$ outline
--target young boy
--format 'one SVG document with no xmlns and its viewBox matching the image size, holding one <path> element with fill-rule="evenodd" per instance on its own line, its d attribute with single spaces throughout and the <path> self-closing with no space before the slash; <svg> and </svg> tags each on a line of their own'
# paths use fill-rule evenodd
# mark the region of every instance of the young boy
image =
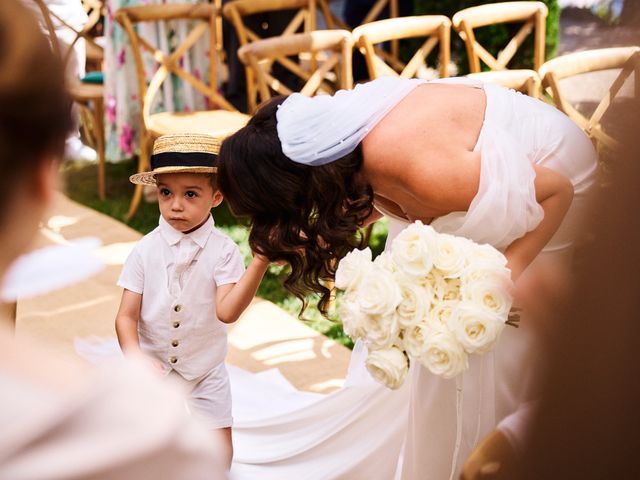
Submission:
<svg viewBox="0 0 640 480">
<path fill-rule="evenodd" d="M 232 455 L 231 426 L 231 399 L 228 375 L 224 365 L 227 348 L 226 324 L 235 321 L 251 301 L 268 266 L 268 261 L 256 254 L 246 272 L 237 246 L 226 236 L 215 229 L 210 210 L 220 204 L 223 198 L 216 186 L 215 167 L 219 144 L 217 139 L 208 135 L 181 134 L 160 137 L 155 141 L 151 163 L 152 171 L 130 176 L 131 183 L 157 185 L 160 216 L 159 226 L 143 238 L 136 246 L 125 263 L 118 283 L 124 290 L 115 324 L 119 343 L 124 353 L 139 352 L 145 353 L 164 374 L 176 376 L 191 390 L 189 405 L 223 441 L 226 449 L 221 456 L 230 468 Z"/>
</svg>

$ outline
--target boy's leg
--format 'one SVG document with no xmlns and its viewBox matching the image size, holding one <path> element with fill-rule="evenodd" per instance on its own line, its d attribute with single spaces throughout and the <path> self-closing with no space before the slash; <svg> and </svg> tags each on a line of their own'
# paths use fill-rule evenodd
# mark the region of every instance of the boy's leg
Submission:
<svg viewBox="0 0 640 480">
<path fill-rule="evenodd" d="M 220 364 L 201 377 L 191 382 L 192 388 L 189 400 L 189 407 L 193 415 L 201 419 L 202 424 L 213 432 L 215 443 L 216 453 L 220 461 L 230 469 L 233 455 L 232 436 L 232 427 L 231 394 L 228 374 L 224 364 Z"/>
</svg>

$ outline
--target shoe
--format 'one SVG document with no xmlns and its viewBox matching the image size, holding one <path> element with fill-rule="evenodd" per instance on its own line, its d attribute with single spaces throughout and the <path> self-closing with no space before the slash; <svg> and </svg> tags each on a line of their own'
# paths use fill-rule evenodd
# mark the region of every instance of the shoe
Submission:
<svg viewBox="0 0 640 480">
<path fill-rule="evenodd" d="M 96 162 L 97 160 L 97 152 L 90 147 L 82 143 L 82 142 L 78 136 L 74 136 L 67 139 L 65 145 L 65 158 L 73 161 Z"/>
</svg>

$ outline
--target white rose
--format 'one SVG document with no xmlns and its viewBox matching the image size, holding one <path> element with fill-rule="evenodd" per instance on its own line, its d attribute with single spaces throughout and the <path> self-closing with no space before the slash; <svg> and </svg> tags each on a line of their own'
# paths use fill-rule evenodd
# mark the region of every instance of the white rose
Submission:
<svg viewBox="0 0 640 480">
<path fill-rule="evenodd" d="M 424 277 L 430 272 L 433 266 L 432 257 L 436 247 L 436 232 L 429 226 L 424 225 L 418 221 L 403 230 L 393 241 L 392 246 L 392 257 L 398 268 L 408 275 L 414 277 Z"/>
<path fill-rule="evenodd" d="M 365 314 L 362 318 L 362 327 L 366 333 L 364 337 L 367 345 L 375 349 L 383 349 L 391 346 L 398 342 L 400 330 L 397 315 L 395 313 L 388 315 L 375 315 Z"/>
<path fill-rule="evenodd" d="M 428 286 L 432 291 L 436 301 L 442 301 L 447 291 L 447 281 L 442 274 L 437 269 L 433 269 L 427 276 L 420 279 L 419 283 L 424 286 Z"/>
<path fill-rule="evenodd" d="M 493 280 L 481 280 L 471 283 L 467 283 L 462 290 L 462 297 L 465 302 L 472 303 L 479 307 L 487 310 L 506 320 L 512 305 L 513 299 L 508 287 L 508 283 L 504 281 L 497 281 Z"/>
<path fill-rule="evenodd" d="M 468 362 L 467 355 L 461 345 L 453 335 L 445 329 L 441 329 L 430 331 L 425 340 L 425 345 L 424 352 L 419 359 L 422 365 L 429 369 L 432 373 L 448 379 L 456 376 L 468 368 Z"/>
<path fill-rule="evenodd" d="M 397 347 L 393 347 L 388 349 L 371 351 L 366 360 L 366 368 L 375 380 L 391 389 L 397 389 L 402 385 L 408 371 L 408 360 L 404 353 Z"/>
<path fill-rule="evenodd" d="M 470 261 L 485 260 L 499 266 L 506 267 L 507 263 L 507 260 L 503 253 L 498 250 L 494 247 L 488 244 L 477 244 L 471 241 L 473 247 L 468 249 L 467 254 Z"/>
<path fill-rule="evenodd" d="M 456 314 L 456 307 L 459 303 L 456 301 L 441 301 L 434 304 L 427 315 L 427 321 L 434 329 L 449 328 L 450 323 L 452 322 Z"/>
<path fill-rule="evenodd" d="M 362 313 L 358 304 L 351 296 L 347 294 L 343 298 L 340 306 L 339 313 L 343 325 L 343 329 L 346 334 L 354 340 L 366 338 L 366 332 L 364 324 L 364 319 L 365 315 Z"/>
<path fill-rule="evenodd" d="M 426 346 L 425 340 L 432 328 L 427 321 L 421 321 L 407 327 L 403 332 L 403 346 L 407 353 L 413 357 L 419 358 L 424 353 Z"/>
<path fill-rule="evenodd" d="M 456 314 L 453 318 L 449 328 L 456 338 L 468 353 L 484 353 L 492 349 L 505 325 L 503 320 L 497 315 L 485 309 L 479 308 L 476 304 L 462 303 L 458 306 Z"/>
<path fill-rule="evenodd" d="M 395 279 L 392 274 L 378 267 L 372 267 L 367 273 L 365 277 L 361 279 L 354 293 L 354 298 L 358 303 L 362 311 L 367 314 L 385 316 L 392 315 L 402 300 L 400 289 Z"/>
<path fill-rule="evenodd" d="M 505 267 L 496 262 L 492 262 L 486 259 L 479 259 L 469 263 L 461 277 L 461 285 L 464 290 L 468 285 L 480 282 L 497 283 L 501 283 L 507 285 L 511 284 L 511 271 Z"/>
<path fill-rule="evenodd" d="M 390 273 L 394 273 L 397 271 L 397 267 L 394 262 L 389 252 L 384 252 L 379 255 L 376 258 L 373 262 L 374 265 Z"/>
<path fill-rule="evenodd" d="M 426 316 L 433 298 L 433 293 L 428 284 L 424 287 L 418 284 L 413 280 L 406 277 L 395 277 L 399 285 L 402 297 L 402 300 L 397 309 L 398 319 L 401 327 L 407 327 L 420 321 Z"/>
<path fill-rule="evenodd" d="M 439 234 L 437 237 L 435 254 L 433 257 L 433 265 L 440 270 L 445 278 L 456 278 L 460 276 L 466 265 L 467 260 L 466 253 L 469 244 L 461 238 L 446 234 Z"/>
<path fill-rule="evenodd" d="M 354 249 L 341 260 L 338 266 L 335 277 L 335 285 L 338 289 L 345 290 L 351 290 L 357 288 L 359 283 L 368 273 L 372 267 L 372 254 L 370 248 L 362 250 Z"/>
<path fill-rule="evenodd" d="M 442 296 L 442 301 L 453 301 L 462 299 L 461 288 L 461 281 L 458 279 L 450 278 L 445 280 L 445 287 Z"/>
</svg>

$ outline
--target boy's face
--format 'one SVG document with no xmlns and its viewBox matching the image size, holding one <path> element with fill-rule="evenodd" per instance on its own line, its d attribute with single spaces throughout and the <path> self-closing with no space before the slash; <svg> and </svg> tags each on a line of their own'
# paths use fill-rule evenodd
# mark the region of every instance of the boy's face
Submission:
<svg viewBox="0 0 640 480">
<path fill-rule="evenodd" d="M 173 228 L 187 234 L 201 225 L 209 215 L 211 208 L 219 205 L 223 198 L 219 191 L 214 191 L 209 176 L 204 174 L 182 173 L 158 174 L 157 180 L 159 207 L 162 216 Z"/>
</svg>

